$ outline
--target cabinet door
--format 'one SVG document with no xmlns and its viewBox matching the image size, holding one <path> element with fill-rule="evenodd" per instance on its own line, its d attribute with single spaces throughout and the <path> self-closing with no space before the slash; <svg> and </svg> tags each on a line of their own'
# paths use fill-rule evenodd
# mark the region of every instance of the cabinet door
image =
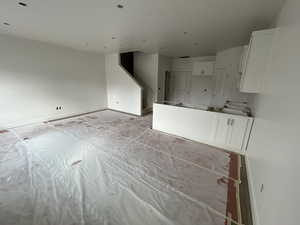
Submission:
<svg viewBox="0 0 300 225">
<path fill-rule="evenodd" d="M 246 46 L 243 46 L 243 49 L 242 54 L 240 59 L 239 68 L 239 73 L 242 74 L 244 73 L 246 65 L 248 53 L 249 46 L 248 45 L 244 45 Z"/>
<path fill-rule="evenodd" d="M 243 48 L 243 50 L 240 61 L 239 67 L 239 71 L 240 79 L 238 83 L 238 88 L 241 89 L 243 85 L 245 72 L 246 68 L 246 65 L 248 56 L 249 46 L 247 45 L 246 44 Z"/>
<path fill-rule="evenodd" d="M 272 39 L 274 30 L 266 30 L 262 31 L 258 31 L 253 33 L 251 39 L 247 55 L 246 62 L 241 81 L 240 86 L 240 91 L 250 93 L 259 93 L 261 90 L 261 86 L 266 69 L 268 64 L 269 56 L 271 50 L 272 44 Z"/>
<path fill-rule="evenodd" d="M 249 120 L 248 118 L 232 117 L 230 120 L 229 127 L 230 125 L 230 130 L 228 133 L 227 141 L 227 145 L 231 148 L 238 150 L 241 150 L 244 141 Z"/>
<path fill-rule="evenodd" d="M 230 118 L 229 116 L 224 114 L 220 114 L 219 116 L 218 114 L 216 129 L 214 138 L 214 142 L 218 144 L 219 145 L 226 146 L 228 141 L 227 142 L 228 138 L 229 126 Z"/>
</svg>

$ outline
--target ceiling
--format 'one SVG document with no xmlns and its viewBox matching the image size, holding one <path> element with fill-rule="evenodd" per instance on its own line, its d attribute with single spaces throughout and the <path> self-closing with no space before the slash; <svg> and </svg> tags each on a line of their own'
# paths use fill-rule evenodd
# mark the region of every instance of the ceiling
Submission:
<svg viewBox="0 0 300 225">
<path fill-rule="evenodd" d="M 161 54 L 175 57 L 184 55 L 199 56 L 214 54 L 218 50 L 240 45 L 247 43 L 251 31 L 269 27 L 280 8 L 284 0 L 19 0 L 27 4 L 27 7 L 21 6 L 17 0 L 0 0 L 0 32 L 30 39 L 53 43 L 82 50 L 104 53 L 120 51 L 127 51 L 160 52 Z M 117 8 L 118 4 L 123 4 L 124 8 Z M 8 22 L 10 25 L 3 24 Z"/>
</svg>

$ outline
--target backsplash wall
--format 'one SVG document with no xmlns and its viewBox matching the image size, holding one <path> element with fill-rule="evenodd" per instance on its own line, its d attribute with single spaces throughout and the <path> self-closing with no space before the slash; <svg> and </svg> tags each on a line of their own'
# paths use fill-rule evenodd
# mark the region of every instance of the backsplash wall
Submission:
<svg viewBox="0 0 300 225">
<path fill-rule="evenodd" d="M 240 77 L 238 70 L 243 47 L 238 47 L 218 52 L 216 57 L 214 56 L 201 57 L 184 59 L 173 59 L 172 67 L 169 80 L 168 94 L 166 100 L 175 103 L 182 103 L 187 106 L 195 107 L 202 106 L 209 106 L 222 107 L 227 100 L 248 102 L 251 98 L 252 94 L 247 94 L 239 92 L 239 85 Z M 208 61 L 216 61 L 215 71 L 213 76 L 192 76 L 192 64 L 193 60 Z M 181 62 L 181 66 L 177 66 L 180 64 Z"/>
</svg>

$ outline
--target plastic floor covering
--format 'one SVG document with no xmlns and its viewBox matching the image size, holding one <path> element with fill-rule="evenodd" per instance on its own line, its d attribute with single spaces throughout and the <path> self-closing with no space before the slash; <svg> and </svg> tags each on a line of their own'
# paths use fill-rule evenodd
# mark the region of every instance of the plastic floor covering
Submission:
<svg viewBox="0 0 300 225">
<path fill-rule="evenodd" d="M 240 157 L 236 154 L 227 152 L 210 146 L 162 133 L 151 129 L 152 116 L 137 117 L 107 110 L 72 118 L 20 127 L 12 129 L 0 131 L 0 225 L 218 225 L 241 224 L 238 189 L 240 181 L 239 176 Z"/>
</svg>

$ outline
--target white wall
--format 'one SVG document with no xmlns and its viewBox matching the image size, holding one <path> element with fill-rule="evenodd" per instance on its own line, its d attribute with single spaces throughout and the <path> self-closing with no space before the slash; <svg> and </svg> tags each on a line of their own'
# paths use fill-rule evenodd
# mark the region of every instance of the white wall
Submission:
<svg viewBox="0 0 300 225">
<path fill-rule="evenodd" d="M 148 54 L 140 52 L 135 52 L 134 55 L 134 75 L 137 79 L 142 85 L 144 89 L 144 93 L 146 96 L 145 100 L 146 102 L 146 108 L 150 107 L 151 108 L 154 101 L 156 101 L 157 97 L 157 93 L 158 73 L 158 54 Z"/>
<path fill-rule="evenodd" d="M 131 76 L 128 72 L 119 65 L 119 56 L 118 52 L 113 54 L 109 54 L 105 56 L 106 79 L 107 83 L 107 102 L 108 108 L 120 111 L 137 115 L 142 115 L 142 88 Z"/>
<path fill-rule="evenodd" d="M 164 101 L 165 99 L 165 76 L 166 71 L 171 71 L 171 68 L 172 58 L 165 56 L 159 55 L 158 58 L 158 72 L 157 89 L 157 101 Z"/>
<path fill-rule="evenodd" d="M 239 88 L 240 76 L 238 71 L 243 47 L 241 46 L 218 52 L 216 57 L 214 56 L 201 57 L 186 59 L 173 59 L 173 62 L 171 78 L 171 86 L 168 100 L 174 102 L 181 102 L 187 105 L 196 107 L 205 105 L 210 106 L 222 107 L 227 100 L 238 101 L 244 101 L 249 102 L 252 98 L 251 94 L 240 93 Z M 216 61 L 215 73 L 214 76 L 192 76 L 192 64 L 193 60 L 210 61 Z M 179 68 L 180 63 L 179 62 L 184 60 L 186 62 L 184 68 Z"/>
<path fill-rule="evenodd" d="M 253 187 L 255 203 L 257 224 L 264 225 L 298 225 L 300 220 L 299 208 L 300 198 L 300 177 L 299 173 L 300 169 L 299 133 L 300 121 L 299 116 L 300 106 L 299 102 L 300 92 L 300 71 L 299 67 L 300 57 L 300 0 L 287 0 L 277 22 L 278 30 L 274 38 L 270 64 L 265 78 L 263 92 L 257 95 L 254 102 L 256 119 L 254 124 L 250 141 L 247 152 L 247 156 L 249 169 L 249 178 L 252 183 Z M 264 184 L 264 190 L 260 192 L 261 184 Z"/>
<path fill-rule="evenodd" d="M 140 80 L 142 84 L 146 86 L 145 91 L 150 91 L 149 96 L 150 100 L 148 99 L 147 107 L 152 107 L 152 103 L 155 101 L 163 101 L 165 92 L 165 71 L 171 71 L 172 58 L 165 56 L 160 55 L 157 53 L 153 54 L 149 54 L 138 52 L 134 52 L 134 73 L 138 80 Z"/>
<path fill-rule="evenodd" d="M 82 52 L 39 42 L 16 38 L 11 36 L 0 35 L 0 129 L 54 118 L 106 108 L 106 89 L 104 57 L 105 56 Z M 62 106 L 63 110 L 57 111 L 55 106 Z"/>
<path fill-rule="evenodd" d="M 207 56 L 203 57 L 199 57 L 184 59 L 173 59 L 172 64 L 170 80 L 170 85 L 168 97 L 167 101 L 178 103 L 183 103 L 184 105 L 196 107 L 201 107 L 205 105 L 207 106 L 211 105 L 211 100 L 212 102 L 215 86 L 215 76 L 192 76 L 193 61 L 215 61 L 217 57 L 213 56 Z M 183 60 L 186 63 L 182 64 Z"/>
</svg>

